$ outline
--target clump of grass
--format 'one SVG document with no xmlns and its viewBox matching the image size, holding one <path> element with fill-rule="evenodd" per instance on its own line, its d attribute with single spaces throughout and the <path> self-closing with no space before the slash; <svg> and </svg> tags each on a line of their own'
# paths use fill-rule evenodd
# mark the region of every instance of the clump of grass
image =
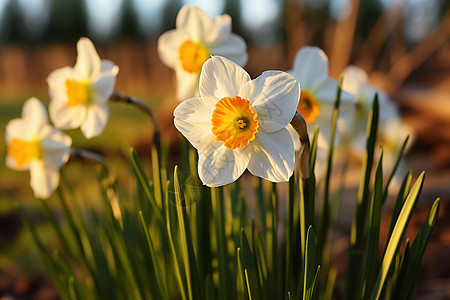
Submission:
<svg viewBox="0 0 450 300">
<path fill-rule="evenodd" d="M 378 102 L 376 98 L 368 125 L 366 152 L 351 230 L 347 275 L 338 278 L 336 268 L 330 262 L 331 239 L 333 218 L 338 214 L 341 186 L 336 193 L 330 189 L 334 148 L 330 147 L 323 193 L 319 193 L 314 174 L 318 131 L 312 139 L 309 166 L 309 179 L 300 178 L 297 172 L 292 176 L 287 187 L 286 200 L 277 190 L 277 184 L 255 179 L 253 188 L 256 200 L 254 218 L 250 219 L 241 179 L 224 187 L 210 188 L 202 185 L 198 177 L 196 151 L 186 143 L 182 143 L 182 164 L 169 172 L 158 135 L 151 150 L 152 166 L 148 171 L 134 150 L 130 149 L 130 171 L 137 185 L 133 197 L 119 194 L 117 185 L 102 168 L 98 167 L 98 181 L 101 192 L 101 209 L 92 209 L 76 196 L 67 175 L 62 172 L 62 181 L 55 197 L 41 201 L 43 212 L 55 231 L 60 243 L 59 249 L 48 249 L 22 209 L 23 220 L 28 227 L 45 265 L 63 299 L 332 299 L 335 293 L 344 294 L 346 299 L 378 299 L 384 295 L 384 299 L 407 299 L 411 297 L 422 257 L 438 216 L 440 199 L 436 200 L 414 240 L 404 239 L 405 232 L 423 186 L 424 172 L 419 176 L 413 185 L 411 171 L 405 176 L 397 197 L 392 215 L 387 245 L 380 245 L 381 212 L 395 168 L 387 182 L 383 182 L 382 152 L 377 162 L 374 157 L 378 122 Z M 59 201 L 63 221 L 55 218 L 52 201 Z M 339 105 L 339 91 L 331 127 L 335 131 Z M 316 202 L 321 202 L 321 212 L 315 212 Z M 281 216 L 282 205 L 286 205 L 286 218 Z M 403 146 L 395 165 L 401 160 Z M 383 247 L 384 251 L 380 257 L 378 249 Z M 334 146 L 334 133 L 329 143 Z"/>
</svg>

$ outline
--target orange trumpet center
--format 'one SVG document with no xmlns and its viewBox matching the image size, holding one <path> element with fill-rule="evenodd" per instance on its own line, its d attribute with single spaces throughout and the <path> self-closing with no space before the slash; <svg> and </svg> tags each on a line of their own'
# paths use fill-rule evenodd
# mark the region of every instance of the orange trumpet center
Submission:
<svg viewBox="0 0 450 300">
<path fill-rule="evenodd" d="M 301 94 L 297 110 L 304 118 L 307 123 L 311 123 L 320 115 L 320 111 L 317 103 L 314 96 L 309 93 L 305 91 L 301 91 Z"/>
<path fill-rule="evenodd" d="M 185 71 L 192 73 L 199 72 L 204 62 L 208 59 L 210 54 L 206 47 L 200 44 L 190 41 L 186 41 L 180 46 L 179 51 L 179 57 L 181 61 L 182 67 Z"/>
<path fill-rule="evenodd" d="M 91 101 L 91 86 L 89 82 L 81 81 L 82 82 L 72 80 L 68 78 L 65 83 L 66 85 L 66 91 L 68 100 L 67 104 L 70 108 L 81 104 L 88 105 Z"/>
<path fill-rule="evenodd" d="M 212 123 L 212 131 L 215 136 L 217 141 L 223 141 L 226 148 L 235 149 L 241 147 L 248 146 L 255 138 L 256 133 L 258 133 L 259 123 L 257 119 L 257 113 L 253 110 L 249 101 L 236 96 L 237 97 L 225 97 L 218 101 L 213 112 L 211 121 Z"/>
</svg>

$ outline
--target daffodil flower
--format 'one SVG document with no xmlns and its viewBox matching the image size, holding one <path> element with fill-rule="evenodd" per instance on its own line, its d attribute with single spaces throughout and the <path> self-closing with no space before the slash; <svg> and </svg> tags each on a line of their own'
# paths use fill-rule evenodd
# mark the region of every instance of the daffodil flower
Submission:
<svg viewBox="0 0 450 300">
<path fill-rule="evenodd" d="M 77 44 L 78 57 L 74 67 L 63 67 L 52 72 L 47 79 L 51 101 L 49 106 L 50 116 L 53 123 L 57 128 L 66 129 L 80 128 L 86 138 L 91 138 L 97 136 L 102 133 L 107 123 L 109 115 L 109 110 L 107 103 L 113 91 L 117 74 L 119 69 L 113 62 L 106 60 L 101 60 L 97 53 L 93 44 L 88 38 L 81 38 Z"/>
<path fill-rule="evenodd" d="M 318 148 L 328 147 L 322 143 L 328 143 L 331 122 L 338 85 L 337 81 L 328 75 L 328 59 L 325 53 L 319 47 L 305 46 L 298 51 L 295 57 L 292 70 L 288 71 L 301 85 L 302 89 L 297 110 L 302 115 L 309 126 L 309 135 L 312 136 L 316 124 L 320 127 L 320 134 Z M 341 115 L 351 112 L 354 108 L 354 96 L 342 90 L 341 95 Z M 300 148 L 297 134 L 289 124 L 288 131 L 292 134 L 296 151 Z"/>
<path fill-rule="evenodd" d="M 176 24 L 176 29 L 168 31 L 161 36 L 158 41 L 158 52 L 160 57 L 164 64 L 175 70 L 177 85 L 177 99 L 181 101 L 198 95 L 199 77 L 203 63 L 212 55 L 219 55 L 227 58 L 242 66 L 247 62 L 246 42 L 240 37 L 231 33 L 231 17 L 225 14 L 217 17 L 213 20 L 197 7 L 191 6 L 183 6 L 177 15 Z"/>
<path fill-rule="evenodd" d="M 36 98 L 31 98 L 23 105 L 22 118 L 12 120 L 7 124 L 5 138 L 7 149 L 6 165 L 10 168 L 16 170 L 30 170 L 30 185 L 36 197 L 41 198 L 48 198 L 53 192 L 59 184 L 59 169 L 67 162 L 70 153 L 71 139 L 70 137 L 48 124 L 48 119 L 46 110 L 42 103 Z"/>
<path fill-rule="evenodd" d="M 294 116 L 300 94 L 300 87 L 297 81 L 287 73 L 279 71 L 266 71 L 252 81 L 247 72 L 236 64 L 222 57 L 214 56 L 205 62 L 201 71 L 199 87 L 200 96 L 188 99 L 179 104 L 174 113 L 175 118 L 174 122 L 176 127 L 198 151 L 199 156 L 198 167 L 199 177 L 205 185 L 213 187 L 227 184 L 237 180 L 246 169 L 255 175 L 274 182 L 287 181 L 294 171 L 295 153 L 292 139 L 286 127 Z"/>
</svg>

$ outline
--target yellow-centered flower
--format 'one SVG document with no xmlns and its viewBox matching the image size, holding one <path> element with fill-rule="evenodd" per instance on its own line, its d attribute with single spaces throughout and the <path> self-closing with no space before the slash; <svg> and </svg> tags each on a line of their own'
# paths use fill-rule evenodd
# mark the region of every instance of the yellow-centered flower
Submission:
<svg viewBox="0 0 450 300">
<path fill-rule="evenodd" d="M 325 53 L 318 47 L 305 46 L 298 51 L 295 57 L 292 70 L 288 71 L 302 86 L 302 90 L 297 111 L 301 113 L 308 125 L 308 130 L 311 137 L 316 125 L 320 126 L 319 135 L 320 135 L 318 147 L 319 152 L 323 149 L 328 149 L 328 145 L 324 144 L 329 142 L 330 123 L 332 116 L 338 85 L 337 81 L 328 75 L 328 59 Z M 353 95 L 346 92 L 342 91 L 341 95 L 340 116 L 345 116 L 346 114 L 354 111 L 355 104 Z M 296 151 L 300 149 L 300 144 L 298 140 L 298 136 L 294 129 L 289 124 L 288 129 L 292 135 Z"/>
<path fill-rule="evenodd" d="M 51 101 L 49 107 L 51 118 L 56 127 L 64 129 L 80 128 L 86 138 L 92 138 L 102 133 L 107 123 L 109 115 L 109 110 L 107 103 L 113 91 L 115 83 L 116 76 L 118 72 L 118 67 L 108 60 L 101 60 L 96 51 L 94 46 L 90 40 L 86 38 L 81 38 L 77 44 L 77 48 L 78 54 L 76 63 L 74 67 L 63 67 L 52 72 L 47 79 Z"/>
<path fill-rule="evenodd" d="M 59 170 L 64 163 L 68 161 L 70 150 L 71 138 L 48 124 L 47 112 L 41 102 L 35 98 L 31 98 L 24 104 L 22 112 L 22 118 L 11 120 L 6 127 L 5 139 L 7 147 L 6 165 L 15 170 L 30 170 L 30 184 L 36 197 L 41 198 L 48 198 L 56 188 L 59 182 Z"/>
<path fill-rule="evenodd" d="M 287 181 L 292 174 L 294 166 L 294 148 L 292 139 L 286 127 L 292 119 L 298 104 L 300 93 L 300 87 L 296 80 L 288 74 L 280 71 L 267 71 L 254 80 L 239 66 L 223 57 L 213 56 L 204 63 L 202 68 L 199 89 L 201 97 L 187 99 L 177 106 L 174 112 L 176 128 L 185 136 L 198 151 L 199 155 L 198 168 L 199 176 L 203 183 L 209 186 L 220 186 L 236 181 L 247 168 L 252 174 L 274 182 Z"/>
<path fill-rule="evenodd" d="M 227 58 L 240 65 L 245 65 L 247 58 L 246 45 L 243 39 L 236 35 L 231 33 L 231 17 L 225 14 L 212 19 L 197 7 L 191 6 L 183 6 L 177 15 L 176 24 L 176 29 L 168 31 L 161 36 L 158 41 L 158 52 L 160 57 L 164 64 L 175 70 L 177 82 L 177 99 L 181 101 L 191 97 L 198 96 L 199 78 L 201 69 L 204 62 L 212 55 L 219 55 Z"/>
</svg>

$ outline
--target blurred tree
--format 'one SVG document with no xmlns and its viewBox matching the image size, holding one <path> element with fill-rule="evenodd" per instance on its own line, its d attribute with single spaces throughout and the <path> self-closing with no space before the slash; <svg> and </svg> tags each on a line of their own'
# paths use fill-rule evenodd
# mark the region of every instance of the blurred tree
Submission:
<svg viewBox="0 0 450 300">
<path fill-rule="evenodd" d="M 23 21 L 18 2 L 16 1 L 8 1 L 5 7 L 4 18 L 3 22 L 4 26 L 2 29 L 2 33 L 0 43 L 5 44 L 11 42 L 23 42 L 23 35 L 22 37 L 23 29 Z"/>
<path fill-rule="evenodd" d="M 241 36 L 244 36 L 242 28 L 241 13 L 240 0 L 225 0 L 225 2 L 224 13 L 229 14 L 232 18 L 232 31 L 237 34 Z"/>
<path fill-rule="evenodd" d="M 122 0 L 121 19 L 120 36 L 124 36 L 128 38 L 145 38 L 141 33 L 140 35 L 138 20 L 134 5 L 132 0 Z"/>
<path fill-rule="evenodd" d="M 162 28 L 161 32 L 165 32 L 168 30 L 173 29 L 175 28 L 176 18 L 178 12 L 182 6 L 182 4 L 180 0 L 167 0 L 165 5 L 162 11 L 163 17 Z"/>
<path fill-rule="evenodd" d="M 87 27 L 87 16 L 85 3 L 81 0 L 67 0 L 63 1 L 57 0 L 51 0 L 51 10 L 50 17 L 45 36 L 49 40 L 77 41 L 81 36 L 86 36 L 88 32 Z"/>
<path fill-rule="evenodd" d="M 357 20 L 355 34 L 365 40 L 368 36 L 376 22 L 378 21 L 381 16 L 383 12 L 383 7 L 379 0 L 373 1 L 375 0 L 360 0 Z"/>
</svg>

